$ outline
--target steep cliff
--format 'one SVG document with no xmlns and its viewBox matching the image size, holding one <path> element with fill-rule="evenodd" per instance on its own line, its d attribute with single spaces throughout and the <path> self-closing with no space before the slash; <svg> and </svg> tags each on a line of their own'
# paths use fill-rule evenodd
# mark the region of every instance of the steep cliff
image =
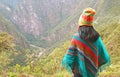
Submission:
<svg viewBox="0 0 120 77">
<path fill-rule="evenodd" d="M 21 0 L 21 1 L 15 10 L 12 17 L 11 16 L 12 21 L 18 25 L 19 25 L 20 30 L 24 30 L 22 31 L 26 32 L 30 34 L 33 34 L 34 36 L 38 36 L 42 34 L 46 31 L 55 27 L 60 23 L 70 16 L 70 15 L 75 13 L 76 12 L 80 11 L 80 9 L 85 8 L 83 7 L 90 6 L 92 3 L 93 5 L 93 0 L 90 1 L 92 2 L 85 0 L 86 1 L 72 0 L 58 0 L 60 1 L 52 0 L 35 0 L 37 1 L 29 0 Z M 83 5 L 86 3 L 88 3 L 88 5 Z"/>
<path fill-rule="evenodd" d="M 79 16 L 84 7 L 95 7 L 97 1 L 91 0 L 90 1 L 86 0 L 80 0 L 82 1 L 76 0 L 58 0 L 60 1 L 52 0 L 35 0 L 37 1 L 29 0 L 22 0 L 18 5 L 16 9 L 14 11 L 13 15 L 11 17 L 12 22 L 13 22 L 17 25 L 20 30 L 30 42 L 31 43 L 44 47 L 49 46 L 51 44 L 62 39 L 67 30 L 68 33 L 73 28 L 75 27 L 71 25 L 75 25 L 73 24 L 77 25 L 75 23 L 76 21 L 77 23 L 76 18 L 79 18 Z M 71 27 L 67 29 L 66 29 L 67 27 Z M 63 28 L 66 27 L 65 29 Z M 69 25 L 71 26 L 68 26 Z M 60 30 L 57 30 L 58 29 Z M 33 38 L 34 37 L 36 38 Z"/>
</svg>

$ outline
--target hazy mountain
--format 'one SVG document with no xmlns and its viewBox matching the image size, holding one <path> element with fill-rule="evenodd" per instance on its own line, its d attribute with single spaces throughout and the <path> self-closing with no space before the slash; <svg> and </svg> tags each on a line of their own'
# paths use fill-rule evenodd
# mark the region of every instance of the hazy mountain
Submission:
<svg viewBox="0 0 120 77">
<path fill-rule="evenodd" d="M 102 22 L 104 22 L 108 23 L 112 21 L 111 17 L 117 18 L 116 16 L 120 17 L 119 16 L 119 11 L 120 10 L 116 9 L 120 4 L 119 5 L 119 0 L 96 0 L 98 1 L 92 0 L 53 0 L 15 0 L 15 2 L 14 2 L 11 0 L 0 0 L 1 4 L 12 9 L 10 13 L 10 11 L 8 12 L 5 11 L 5 8 L 3 8 L 6 14 L 4 15 L 6 16 L 15 24 L 18 30 L 30 43 L 43 47 L 49 47 L 57 42 L 61 42 L 62 41 L 67 39 L 65 38 L 70 38 L 70 37 L 76 30 L 78 25 L 77 24 L 79 17 L 84 8 L 89 7 L 90 7 L 94 8 L 97 12 L 96 16 L 95 17 L 95 25 L 101 25 L 106 24 Z M 116 18 L 115 20 L 117 20 Z"/>
<path fill-rule="evenodd" d="M 25 48 L 29 47 L 29 45 L 27 41 L 28 40 L 24 40 L 26 39 L 22 36 L 22 34 L 18 32 L 14 25 L 8 20 L 6 19 L 1 15 L 0 16 L 0 32 L 7 32 L 13 36 L 17 45 L 19 45 L 21 47 Z"/>
<path fill-rule="evenodd" d="M 19 0 L 13 0 L 15 1 L 11 0 L 0 0 L 0 13 L 6 17 L 6 18 L 10 19 L 11 15 L 12 17 L 13 11 L 14 11 L 16 7 L 19 2 Z"/>
<path fill-rule="evenodd" d="M 34 36 L 38 36 L 44 33 L 45 31 L 53 28 L 61 22 L 72 14 L 79 11 L 80 9 L 85 7 L 87 5 L 82 5 L 85 3 L 89 3 L 89 5 L 93 3 L 92 2 L 94 0 L 89 1 L 85 0 L 87 1 L 71 0 L 62 0 L 58 1 L 54 0 L 35 0 L 37 1 L 29 0 L 21 0 L 21 1 L 15 10 L 12 17 L 11 16 L 12 21 L 18 25 L 19 25 L 19 28 L 25 32 L 30 33 L 28 34 L 33 34 Z"/>
<path fill-rule="evenodd" d="M 77 17 L 78 19 L 79 15 L 83 9 L 84 8 L 89 6 L 94 8 L 97 3 L 97 1 L 91 0 L 90 1 L 86 0 L 78 1 L 80 0 L 59 0 L 61 1 L 53 0 L 35 0 L 37 1 L 29 0 L 21 0 L 14 11 L 12 16 L 11 17 L 12 22 L 16 24 L 20 30 L 30 42 L 31 43 L 41 46 L 46 47 L 44 46 L 48 46 L 53 43 L 57 41 L 59 40 L 56 40 L 62 38 L 62 36 L 61 35 L 62 33 L 58 30 L 56 31 L 57 27 L 64 29 L 65 28 L 61 26 L 67 26 L 68 24 L 68 23 L 73 22 Z M 51 33 L 53 32 L 58 32 L 58 36 L 57 33 Z M 84 5 L 87 3 L 89 5 Z M 67 29 L 63 30 L 62 31 L 67 31 L 65 30 Z M 74 23 L 69 24 L 69 25 L 73 24 Z M 65 32 L 63 33 L 64 35 Z M 42 44 L 44 43 L 45 45 Z M 59 33 L 60 32 L 61 34 L 60 34 Z M 33 38 L 34 37 L 36 38 Z M 54 39 L 54 42 L 53 41 Z"/>
<path fill-rule="evenodd" d="M 111 57 L 111 61 L 112 63 L 109 69 L 105 72 L 102 73 L 100 77 L 106 76 L 107 77 L 118 77 L 120 76 L 119 72 L 120 64 L 119 59 L 120 51 L 119 53 L 120 47 L 120 13 L 119 7 L 120 5 L 120 0 L 0 0 L 0 32 L 4 32 L 5 31 L 9 33 L 14 36 L 16 43 L 19 47 L 23 47 L 25 48 L 31 46 L 30 48 L 32 48 L 36 49 L 32 51 L 28 49 L 26 49 L 17 53 L 16 55 L 12 56 L 15 60 L 10 64 L 14 66 L 7 69 L 9 70 L 5 70 L 0 68 L 3 73 L 4 74 L 2 77 L 7 77 L 7 76 L 3 76 L 9 74 L 8 76 L 13 76 L 19 77 L 18 75 L 22 76 L 21 77 L 25 76 L 42 77 L 64 77 L 62 76 L 70 77 L 68 73 L 62 68 L 60 67 L 61 61 L 66 52 L 65 52 L 68 47 L 72 36 L 77 30 L 79 17 L 85 7 L 90 7 L 94 8 L 97 12 L 95 16 L 95 21 L 94 26 L 96 29 L 100 34 L 104 42 Z M 24 65 L 27 64 L 27 66 L 21 66 Z M 48 51 L 44 53 L 43 53 L 44 51 Z M 21 74 L 25 74 L 26 75 L 21 75 Z M 0 55 L 3 56 L 4 59 L 4 55 Z M 2 59 L 1 62 L 2 64 Z"/>
</svg>

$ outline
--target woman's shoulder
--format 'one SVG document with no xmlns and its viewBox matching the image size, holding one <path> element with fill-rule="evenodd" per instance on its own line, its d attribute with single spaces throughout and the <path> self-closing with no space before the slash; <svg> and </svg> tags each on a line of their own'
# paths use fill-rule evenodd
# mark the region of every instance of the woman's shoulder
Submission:
<svg viewBox="0 0 120 77">
<path fill-rule="evenodd" d="M 102 45 L 103 43 L 103 41 L 101 37 L 99 35 L 98 39 L 93 43 L 96 45 Z"/>
</svg>

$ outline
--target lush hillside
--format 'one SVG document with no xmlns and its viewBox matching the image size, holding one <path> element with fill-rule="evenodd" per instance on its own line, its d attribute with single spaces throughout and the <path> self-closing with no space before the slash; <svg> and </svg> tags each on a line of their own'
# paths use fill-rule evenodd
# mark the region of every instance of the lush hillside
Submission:
<svg viewBox="0 0 120 77">
<path fill-rule="evenodd" d="M 80 0 L 82 1 L 76 0 L 62 0 L 58 1 L 54 0 L 35 0 L 37 1 L 29 0 L 16 0 L 13 2 L 10 0 L 1 0 L 1 8 L 0 12 L 6 17 L 7 14 L 9 19 L 16 25 L 18 29 L 27 40 L 32 44 L 46 48 L 53 44 L 57 41 L 61 41 L 61 38 L 65 38 L 63 39 L 67 38 L 62 36 L 61 31 L 65 33 L 69 30 L 69 31 L 73 28 L 72 25 L 75 25 L 76 19 L 77 18 L 79 18 L 79 15 L 85 7 L 89 7 L 87 6 L 93 7 L 95 6 L 98 1 L 99 4 L 99 1 L 89 0 L 91 1 L 85 0 Z M 71 26 L 70 29 L 68 29 L 69 25 Z M 13 6 L 14 3 L 16 7 Z M 12 11 L 9 11 L 10 9 Z M 7 10 L 8 8 L 9 10 Z M 86 4 L 87 2 L 87 5 Z M 63 29 L 64 28 L 66 29 Z M 54 40 L 56 41 L 53 41 Z"/>
<path fill-rule="evenodd" d="M 1 15 L 0 16 L 0 32 L 7 32 L 14 36 L 17 46 L 18 45 L 24 48 L 30 47 L 29 46 L 27 42 L 23 36 L 22 37 L 21 33 L 19 33 L 15 27 L 10 21 L 6 19 Z"/>
<path fill-rule="evenodd" d="M 104 25 L 104 21 L 105 22 L 107 23 L 111 22 L 111 18 L 115 18 L 119 19 L 119 9 L 116 7 L 120 6 L 119 0 L 99 0 L 97 1 L 93 0 L 87 1 L 89 0 L 80 0 L 82 1 L 76 0 L 62 0 L 58 1 L 54 0 L 35 0 L 37 1 L 29 0 L 15 0 L 14 2 L 11 0 L 0 0 L 1 3 L 0 4 L 1 9 L 0 12 L 6 17 L 7 14 L 8 16 L 12 22 L 16 25 L 20 33 L 27 39 L 29 43 L 42 47 L 47 48 L 51 47 L 51 45 L 55 44 L 54 47 L 60 40 L 60 42 L 66 40 L 70 35 L 74 33 L 76 29 L 79 16 L 84 8 L 88 7 L 92 7 L 96 9 L 97 13 L 96 18 L 96 25 Z M 11 10 L 10 12 L 8 9 L 8 8 Z M 109 19 L 109 22 L 108 21 Z"/>
<path fill-rule="evenodd" d="M 120 51 L 120 47 L 119 43 L 120 41 L 119 37 L 120 38 L 119 34 L 120 30 L 120 23 L 112 22 L 114 23 L 110 23 L 100 27 L 102 27 L 102 29 L 99 29 L 99 33 L 100 33 L 102 38 L 104 42 L 111 57 L 111 65 L 107 70 L 102 72 L 100 75 L 100 77 L 119 77 L 120 75 L 120 64 L 119 66 L 120 62 L 119 59 L 120 59 L 119 55 L 120 55 L 119 49 Z M 38 66 L 42 67 L 40 68 L 41 70 L 40 69 L 41 73 L 40 76 L 45 77 L 73 77 L 69 75 L 71 74 L 69 73 L 64 69 L 61 66 L 61 61 L 66 52 L 66 50 L 69 45 L 69 42 L 71 41 L 68 41 L 66 42 L 60 47 L 55 48 L 51 54 L 46 58 L 42 60 L 41 58 L 40 63 Z"/>
<path fill-rule="evenodd" d="M 63 43 L 58 47 L 55 48 L 52 53 L 48 55 L 49 56 L 44 55 L 41 57 L 40 58 L 40 59 L 31 61 L 28 65 L 24 67 L 17 64 L 16 66 L 11 67 L 8 71 L 7 75 L 11 76 L 10 77 L 14 76 L 16 77 L 21 76 L 40 77 L 72 77 L 72 74 L 68 73 L 62 66 L 61 68 L 61 61 L 66 52 L 67 49 L 70 43 L 70 39 L 69 41 L 67 41 Z M 107 70 L 102 72 L 99 77 L 120 77 L 120 60 L 119 62 L 120 56 L 119 58 L 120 52 L 119 53 L 120 47 L 120 38 L 119 40 L 120 36 L 119 37 L 120 29 L 120 23 L 118 22 L 112 22 L 114 23 L 110 23 L 103 26 L 100 26 L 98 32 L 100 33 L 103 40 L 111 57 L 111 65 Z M 16 72 L 14 72 L 14 69 L 16 69 Z"/>
<path fill-rule="evenodd" d="M 77 24 L 79 16 L 84 8 L 90 6 L 96 9 L 97 13 L 95 17 L 95 22 L 94 26 L 99 33 L 100 33 L 103 40 L 111 57 L 111 65 L 107 70 L 102 72 L 99 77 L 120 77 L 120 60 L 119 62 L 120 56 L 120 51 L 119 53 L 120 47 L 120 19 L 119 11 L 120 13 L 118 6 L 120 6 L 119 0 L 99 0 L 97 1 L 93 0 L 87 1 L 89 0 L 59 0 L 61 1 L 53 0 L 21 0 L 15 8 L 10 2 L 10 5 L 8 1 L 12 2 L 10 1 L 12 0 L 0 0 L 0 11 L 4 16 L 0 15 L 0 32 L 7 32 L 10 34 L 2 33 L 0 35 L 0 48 L 3 52 L 0 55 L 0 77 L 27 77 L 25 76 L 34 77 L 72 77 L 70 73 L 69 73 L 62 67 L 61 66 L 61 61 L 63 57 L 65 54 L 70 42 L 70 40 L 72 36 L 77 30 L 78 25 Z M 17 44 L 19 48 L 20 47 L 22 46 L 24 48 L 29 47 L 27 40 L 30 44 L 31 42 L 31 47 L 35 48 L 37 49 L 32 51 L 28 49 L 24 49 L 19 51 L 18 52 L 16 48 L 12 48 L 15 50 L 9 49 L 13 52 L 6 51 L 6 47 L 12 46 Z M 6 6 L 10 8 L 12 7 L 12 13 L 5 9 Z M 10 41 L 10 42 L 9 46 L 6 41 L 3 41 L 4 39 L 5 38 L 6 38 L 8 42 Z M 11 43 L 14 37 L 16 44 Z M 7 38 L 5 37 L 11 37 L 12 34 L 12 40 L 11 38 Z M 18 0 L 15 0 L 15 5 L 17 1 Z M 5 43 L 3 46 L 2 41 Z M 5 3 L 5 4 L 1 3 L 1 1 Z M 47 49 L 40 48 L 43 47 Z M 14 21 L 14 25 L 12 24 Z M 7 35 L 7 36 L 3 36 L 3 35 Z M 5 7 L 2 6 L 4 5 Z"/>
<path fill-rule="evenodd" d="M 119 53 L 120 48 L 120 44 L 119 46 L 120 38 L 119 40 L 120 36 L 119 34 L 120 30 L 120 23 L 118 22 L 114 22 L 110 24 L 109 24 L 104 27 L 105 26 L 101 27 L 104 28 L 100 31 L 103 38 L 105 45 L 106 43 L 107 51 L 108 49 L 110 56 L 111 54 L 111 63 L 112 63 L 109 69 L 107 69 L 107 71 L 102 73 L 102 74 L 101 77 L 102 77 L 102 75 L 106 75 L 119 77 L 120 75 L 120 70 L 119 72 L 120 68 L 120 60 L 119 62 L 120 56 L 119 58 L 120 52 Z"/>
</svg>

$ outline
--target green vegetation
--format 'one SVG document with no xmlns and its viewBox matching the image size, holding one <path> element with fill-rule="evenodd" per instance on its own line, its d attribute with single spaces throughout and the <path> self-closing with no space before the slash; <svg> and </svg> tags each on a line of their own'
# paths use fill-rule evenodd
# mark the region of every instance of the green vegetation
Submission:
<svg viewBox="0 0 120 77">
<path fill-rule="evenodd" d="M 14 38 L 12 36 L 5 32 L 1 33 L 0 34 L 0 70 L 2 71 L 6 69 L 6 66 L 13 60 L 9 57 L 14 53 L 12 53 L 14 50 L 14 46 L 15 46 L 14 42 Z"/>
<path fill-rule="evenodd" d="M 7 32 L 13 36 L 16 44 L 18 47 L 19 48 L 24 48 L 29 47 L 28 44 L 27 40 L 25 39 L 23 35 L 19 32 L 15 26 L 15 25 L 5 18 L 3 18 L 5 17 L 0 14 L 0 32 Z"/>
<path fill-rule="evenodd" d="M 77 17 L 79 17 L 79 13 L 81 12 L 76 12 L 76 13 L 69 16 L 58 24 L 52 29 L 52 28 L 47 31 L 43 36 L 42 39 L 37 39 L 33 37 L 33 35 L 27 33 L 22 35 L 19 32 L 10 21 L 6 20 L 3 16 L 0 15 L 0 27 L 1 32 L 3 31 L 7 31 L 0 34 L 0 77 L 28 77 L 26 76 L 33 77 L 72 77 L 72 74 L 71 74 L 64 69 L 61 65 L 61 61 L 66 52 L 67 49 L 69 45 L 70 41 L 66 41 L 71 38 L 72 34 L 75 32 L 77 25 L 76 26 Z M 95 27 L 100 34 L 104 42 L 111 57 L 111 66 L 106 70 L 102 72 L 101 72 L 99 77 L 120 77 L 120 31 L 120 23 L 118 6 L 120 5 L 119 1 L 101 0 L 99 1 L 104 1 L 99 4 L 98 11 L 101 11 L 98 16 L 98 20 L 100 21 L 96 21 Z M 40 46 L 46 47 L 49 49 L 47 51 L 42 54 L 42 56 L 39 56 L 39 53 L 44 50 L 38 48 L 34 48 L 35 46 L 32 47 L 36 50 L 26 49 L 20 46 L 26 45 L 26 39 L 31 43 L 38 45 L 35 47 Z M 53 41 L 46 41 L 47 38 L 48 38 Z M 53 34 L 55 38 L 53 40 L 52 36 Z M 104 9 L 100 10 L 100 8 L 104 7 Z M 7 32 L 11 33 L 10 34 L 6 33 Z M 24 36 L 26 36 L 25 40 L 24 38 Z M 13 36 L 9 35 L 12 34 Z"/>
<path fill-rule="evenodd" d="M 46 52 L 41 56 L 38 57 L 39 51 L 40 50 L 33 50 L 25 49 L 21 51 L 16 49 L 16 45 L 15 45 L 13 36 L 12 36 L 5 32 L 6 33 L 2 32 L 4 33 L 0 33 L 0 60 L 1 58 L 0 65 L 0 77 L 6 77 L 4 76 L 13 77 L 27 77 L 25 76 L 34 77 L 73 77 L 71 76 L 73 75 L 68 72 L 62 67 L 61 66 L 61 61 L 66 52 L 67 49 L 69 45 L 70 41 L 66 41 L 65 43 L 65 39 L 58 42 L 55 43 L 57 44 L 52 45 L 53 47 L 49 49 L 53 51 L 48 55 L 45 55 L 49 53 L 47 52 Z M 120 52 L 119 53 L 120 47 L 120 23 L 118 17 L 116 19 L 116 17 L 107 21 L 108 18 L 105 18 L 106 23 L 102 20 L 97 23 L 102 23 L 104 24 L 99 24 L 99 26 L 94 25 L 96 26 L 95 27 L 100 34 L 104 42 L 111 57 L 111 66 L 106 70 L 101 73 L 99 77 L 119 77 L 120 75 L 120 60 L 119 62 L 120 56 L 119 58 Z M 74 31 L 70 32 L 69 33 L 67 36 L 69 37 L 72 35 Z M 58 47 L 55 47 L 56 46 Z"/>
<path fill-rule="evenodd" d="M 106 44 L 107 50 L 108 50 L 110 55 L 111 55 L 111 63 L 112 63 L 110 67 L 111 68 L 109 68 L 104 72 L 101 74 L 101 77 L 104 75 L 107 76 L 119 77 L 120 75 L 120 70 L 119 72 L 120 68 L 120 60 L 119 62 L 120 56 L 119 58 L 120 52 L 119 53 L 120 47 L 120 34 L 119 36 L 120 30 L 120 24 L 118 23 L 112 23 L 107 25 L 101 30 L 101 34 L 105 44 Z"/>
<path fill-rule="evenodd" d="M 26 66 L 22 66 L 18 64 L 17 64 L 14 66 L 10 66 L 8 67 L 6 72 L 4 71 L 1 76 L 3 76 L 3 74 L 5 74 L 9 76 L 10 77 L 23 77 L 25 76 L 34 77 L 38 76 L 36 77 L 72 77 L 72 74 L 71 74 L 64 69 L 61 65 L 61 61 L 66 52 L 67 49 L 69 45 L 70 41 L 67 41 L 60 46 L 55 48 L 48 56 L 44 55 L 39 58 L 34 58 L 33 56 L 30 60 L 30 56 L 34 55 L 31 53 L 27 53 L 28 57 L 25 57 L 29 60 Z M 120 24 L 115 22 L 116 23 L 112 23 L 104 26 L 100 26 L 99 28 L 99 32 L 101 35 L 104 42 L 111 57 L 111 66 L 101 73 L 99 77 L 119 77 L 120 75 L 120 60 L 119 62 L 120 56 L 119 58 L 120 52 L 119 53 L 120 45 L 120 40 L 119 42 L 120 38 L 120 34 L 119 36 L 120 28 Z M 29 50 L 26 51 L 29 52 Z M 2 72 L 2 69 L 1 70 Z"/>
</svg>

